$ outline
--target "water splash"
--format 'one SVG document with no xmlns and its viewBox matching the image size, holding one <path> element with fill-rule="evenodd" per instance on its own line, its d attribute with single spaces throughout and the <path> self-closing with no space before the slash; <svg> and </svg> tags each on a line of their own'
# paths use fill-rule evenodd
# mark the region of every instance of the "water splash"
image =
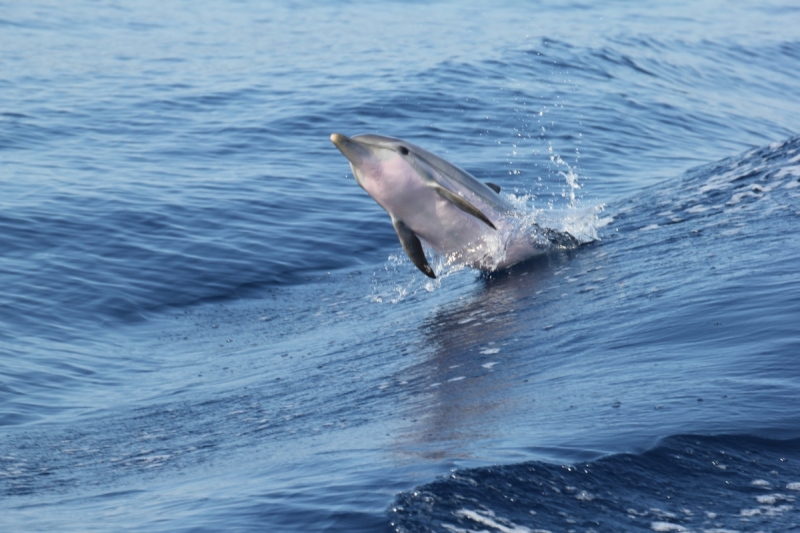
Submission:
<svg viewBox="0 0 800 533">
<path fill-rule="evenodd" d="M 561 157 L 558 153 L 554 152 L 552 145 L 549 145 L 548 150 L 550 161 L 555 165 L 556 169 L 565 168 L 565 170 L 558 170 L 557 173 L 565 179 L 565 187 L 562 189 L 561 196 L 568 199 L 568 209 L 576 209 L 578 200 L 577 195 L 577 191 L 581 189 L 578 179 L 578 174 L 576 170 L 565 161 Z M 552 204 L 549 205 L 552 209 Z"/>
</svg>

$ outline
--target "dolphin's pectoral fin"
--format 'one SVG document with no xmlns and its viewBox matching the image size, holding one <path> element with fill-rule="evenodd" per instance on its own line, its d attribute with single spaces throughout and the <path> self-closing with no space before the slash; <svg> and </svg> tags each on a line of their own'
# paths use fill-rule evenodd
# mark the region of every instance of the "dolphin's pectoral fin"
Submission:
<svg viewBox="0 0 800 533">
<path fill-rule="evenodd" d="M 485 182 L 485 184 L 497 193 L 499 194 L 501 190 L 501 187 L 493 183 L 489 182 Z"/>
<path fill-rule="evenodd" d="M 401 220 L 393 218 L 392 222 L 402 246 L 404 250 L 414 265 L 427 276 L 431 278 L 436 278 L 435 274 L 428 262 L 425 256 L 420 240 L 408 226 Z"/>
<path fill-rule="evenodd" d="M 497 229 L 492 222 L 478 209 L 464 198 L 441 186 L 441 185 L 436 184 L 432 186 L 440 196 L 454 204 L 457 207 L 463 211 L 479 219 L 495 230 Z"/>
</svg>

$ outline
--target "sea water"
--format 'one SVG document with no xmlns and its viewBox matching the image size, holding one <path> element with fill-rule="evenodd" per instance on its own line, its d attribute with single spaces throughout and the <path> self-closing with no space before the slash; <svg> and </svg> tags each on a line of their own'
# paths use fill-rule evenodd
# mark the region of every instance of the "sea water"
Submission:
<svg viewBox="0 0 800 533">
<path fill-rule="evenodd" d="M 473 2 L 146 2 L 0 2 L 0 528 L 4 531 L 444 531 L 789 531 L 800 526 L 800 95 L 800 10 L 790 2 L 561 3 Z M 355 183 L 345 160 L 328 139 L 331 132 L 383 134 L 407 139 L 502 187 L 501 193 L 544 223 L 558 221 L 564 230 L 596 232 L 597 240 L 490 275 L 455 268 L 431 282 L 405 258 L 387 216 Z"/>
</svg>

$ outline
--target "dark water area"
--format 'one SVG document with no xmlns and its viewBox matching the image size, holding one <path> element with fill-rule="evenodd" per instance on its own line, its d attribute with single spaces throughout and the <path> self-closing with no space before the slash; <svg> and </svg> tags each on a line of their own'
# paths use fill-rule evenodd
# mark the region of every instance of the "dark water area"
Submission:
<svg viewBox="0 0 800 533">
<path fill-rule="evenodd" d="M 596 461 L 564 465 L 531 462 L 516 465 L 485 467 L 457 473 L 399 496 L 392 511 L 398 531 L 473 531 L 475 527 L 514 532 L 583 530 L 606 531 L 733 531 L 746 530 L 791 531 L 797 528 L 796 499 L 800 484 L 794 480 L 800 476 L 799 440 L 777 441 L 735 436 L 702 437 L 694 436 L 673 436 L 644 453 L 607 456 Z M 496 506 L 508 513 L 501 516 L 491 509 Z"/>
<path fill-rule="evenodd" d="M 354 2 L 350 3 L 0 2 L 0 495 L 0 528 L 4 531 L 790 531 L 799 528 L 800 277 L 797 266 L 800 216 L 800 11 L 790 3 L 567 4 Z M 442 258 L 431 258 L 440 279 L 428 281 L 404 256 L 386 213 L 356 185 L 345 160 L 327 138 L 333 132 L 383 134 L 407 139 L 502 187 L 502 193 L 544 224 L 565 213 L 587 220 L 599 240 L 491 274 L 447 268 Z"/>
</svg>

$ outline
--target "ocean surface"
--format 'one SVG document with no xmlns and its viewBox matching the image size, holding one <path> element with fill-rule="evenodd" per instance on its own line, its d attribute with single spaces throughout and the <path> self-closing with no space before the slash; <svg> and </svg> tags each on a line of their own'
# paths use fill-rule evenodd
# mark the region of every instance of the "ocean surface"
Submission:
<svg viewBox="0 0 800 533">
<path fill-rule="evenodd" d="M 4 532 L 400 532 L 493 533 L 650 531 L 671 532 L 800 532 L 800 7 L 794 2 L 421 2 L 0 1 L 0 530 Z M 502 187 L 502 194 L 546 227 L 556 219 L 566 230 L 596 235 L 594 241 L 490 274 L 445 266 L 445 260 L 428 255 L 440 278 L 430 281 L 406 259 L 386 213 L 356 185 L 346 161 L 329 140 L 330 133 L 378 133 L 409 140 Z"/>
</svg>

